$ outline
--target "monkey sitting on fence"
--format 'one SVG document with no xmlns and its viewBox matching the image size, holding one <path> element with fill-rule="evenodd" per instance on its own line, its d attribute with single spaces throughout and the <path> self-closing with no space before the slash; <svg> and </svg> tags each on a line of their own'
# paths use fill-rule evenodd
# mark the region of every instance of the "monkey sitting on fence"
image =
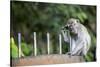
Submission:
<svg viewBox="0 0 100 67">
<path fill-rule="evenodd" d="M 91 38 L 85 26 L 81 24 L 79 20 L 77 19 L 72 18 L 70 19 L 69 19 L 64 27 L 62 27 L 61 31 L 65 42 L 70 43 L 70 50 L 67 54 L 76 56 L 77 54 L 78 56 L 82 55 L 82 56 L 87 54 L 88 51 L 90 47 L 91 42 Z"/>
</svg>

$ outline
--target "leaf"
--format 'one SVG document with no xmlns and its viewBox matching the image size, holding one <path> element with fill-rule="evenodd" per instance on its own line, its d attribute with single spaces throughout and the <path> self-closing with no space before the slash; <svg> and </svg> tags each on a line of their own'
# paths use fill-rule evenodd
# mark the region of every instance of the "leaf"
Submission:
<svg viewBox="0 0 100 67">
<path fill-rule="evenodd" d="M 31 49 L 30 45 L 25 43 L 26 42 L 22 42 L 21 45 L 22 51 L 25 55 L 29 55 L 31 50 Z"/>
<path fill-rule="evenodd" d="M 13 37 L 11 37 L 10 42 L 11 55 L 12 58 L 17 58 L 18 56 L 18 49 L 16 45 Z"/>
</svg>

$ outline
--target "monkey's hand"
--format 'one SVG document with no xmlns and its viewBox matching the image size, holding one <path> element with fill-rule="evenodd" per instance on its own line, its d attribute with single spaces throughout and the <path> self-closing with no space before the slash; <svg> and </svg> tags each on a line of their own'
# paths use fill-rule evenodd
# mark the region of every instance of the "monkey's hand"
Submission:
<svg viewBox="0 0 100 67">
<path fill-rule="evenodd" d="M 61 32 L 63 36 L 65 42 L 69 43 L 70 42 L 69 37 L 70 39 L 70 35 L 68 30 L 62 29 Z"/>
</svg>

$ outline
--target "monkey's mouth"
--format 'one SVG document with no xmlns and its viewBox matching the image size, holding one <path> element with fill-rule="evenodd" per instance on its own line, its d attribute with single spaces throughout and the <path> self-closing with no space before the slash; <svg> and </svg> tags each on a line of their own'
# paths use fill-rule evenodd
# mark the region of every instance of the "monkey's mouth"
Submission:
<svg viewBox="0 0 100 67">
<path fill-rule="evenodd" d="M 76 29 L 74 28 L 69 30 L 72 36 L 73 35 L 77 35 L 78 33 Z"/>
</svg>

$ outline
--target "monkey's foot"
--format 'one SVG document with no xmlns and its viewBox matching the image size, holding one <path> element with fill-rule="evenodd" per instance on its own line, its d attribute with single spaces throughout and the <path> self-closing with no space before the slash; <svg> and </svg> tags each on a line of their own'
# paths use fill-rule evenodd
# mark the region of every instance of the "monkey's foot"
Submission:
<svg viewBox="0 0 100 67">
<path fill-rule="evenodd" d="M 83 56 L 83 54 L 73 54 L 72 52 L 68 52 L 65 54 L 72 56 Z"/>
<path fill-rule="evenodd" d="M 72 54 L 72 52 L 68 52 L 65 54 L 72 56 L 77 56 L 74 54 Z"/>
<path fill-rule="evenodd" d="M 68 52 L 65 54 L 70 55 L 71 55 L 71 52 Z"/>
</svg>

